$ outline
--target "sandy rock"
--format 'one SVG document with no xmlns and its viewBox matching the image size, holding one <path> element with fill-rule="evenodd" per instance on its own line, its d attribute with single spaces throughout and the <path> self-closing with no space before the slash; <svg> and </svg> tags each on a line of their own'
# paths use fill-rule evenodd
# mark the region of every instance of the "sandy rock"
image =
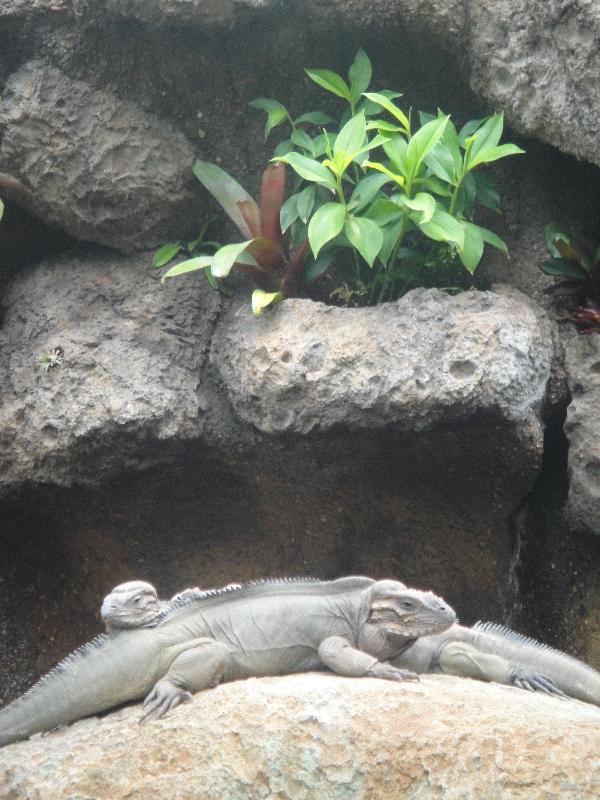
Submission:
<svg viewBox="0 0 600 800">
<path fill-rule="evenodd" d="M 465 419 L 477 413 L 491 412 L 541 435 L 537 415 L 549 376 L 552 348 L 549 324 L 540 309 L 522 294 L 464 293 L 453 298 L 438 290 L 414 290 L 396 302 L 363 309 L 339 309 L 301 300 L 291 300 L 257 320 L 243 308 L 219 322 L 210 358 L 219 370 L 233 406 L 240 418 L 267 433 L 324 431 L 338 424 L 359 428 L 384 426 L 395 422 L 401 430 L 427 430 L 441 420 Z"/>
<path fill-rule="evenodd" d="M 77 238 L 107 245 L 126 251 L 138 250 L 164 243 L 166 237 L 178 230 L 178 220 L 193 200 L 194 180 L 191 173 L 195 153 L 184 136 L 169 124 L 105 91 L 99 91 L 80 81 L 74 80 L 42 61 L 31 61 L 13 73 L 6 83 L 0 108 L 0 129 L 4 128 L 0 152 L 0 169 L 19 178 L 32 192 L 27 205 L 48 223 L 57 225 Z"/>
<path fill-rule="evenodd" d="M 197 694 L 192 704 L 178 708 L 164 719 L 138 727 L 139 707 L 84 721 L 48 736 L 9 746 L 0 751 L 0 793 L 3 797 L 45 800 L 189 800 L 311 799 L 347 800 L 428 798 L 494 800 L 593 800 L 600 784 L 600 709 L 574 701 L 562 701 L 521 690 L 443 676 L 425 676 L 420 683 L 398 684 L 370 679 L 345 679 L 330 675 L 308 674 L 279 678 L 249 679 Z"/>
</svg>

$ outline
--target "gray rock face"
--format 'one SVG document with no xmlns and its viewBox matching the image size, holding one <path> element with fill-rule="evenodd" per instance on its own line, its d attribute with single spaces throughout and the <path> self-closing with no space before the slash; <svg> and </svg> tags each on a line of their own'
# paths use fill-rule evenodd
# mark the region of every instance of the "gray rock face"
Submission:
<svg viewBox="0 0 600 800">
<path fill-rule="evenodd" d="M 568 508 L 571 527 L 590 530 L 600 535 L 600 432 L 599 428 L 600 390 L 600 335 L 581 335 L 571 339 L 566 348 L 566 369 L 572 401 L 568 408 L 565 429 L 569 442 L 569 466 L 570 480 Z"/>
<path fill-rule="evenodd" d="M 306 674 L 279 678 L 248 679 L 196 694 L 193 703 L 180 706 L 162 720 L 138 726 L 139 706 L 96 719 L 84 720 L 62 730 L 0 750 L 0 781 L 6 797 L 113 800 L 184 800 L 195 798 L 306 800 L 368 800 L 374 798 L 418 798 L 531 800 L 536 797 L 551 800 L 595 800 L 599 783 L 600 710 L 582 703 L 565 701 L 512 688 L 442 676 L 424 676 L 420 683 L 401 684 L 373 679 L 347 679 L 331 675 Z"/>
<path fill-rule="evenodd" d="M 140 468 L 161 459 L 157 451 L 168 450 L 168 441 L 197 436 L 204 429 L 207 400 L 200 383 L 211 331 L 219 305 L 218 295 L 201 280 L 181 281 L 162 292 L 156 272 L 149 270 L 150 254 L 125 259 L 112 256 L 73 256 L 43 263 L 15 281 L 4 300 L 4 324 L 0 337 L 0 484 L 7 486 L 29 480 L 65 484 L 98 480 L 125 466 Z M 42 372 L 38 360 L 58 345 L 64 350 L 64 364 Z"/>
<path fill-rule="evenodd" d="M 366 309 L 339 309 L 301 300 L 288 301 L 257 321 L 244 307 L 220 322 L 210 355 L 222 378 L 237 416 L 265 433 L 308 433 L 314 429 L 327 430 L 336 425 L 376 428 L 394 423 L 402 430 L 427 430 L 440 421 L 463 420 L 476 413 L 491 412 L 541 436 L 537 415 L 549 376 L 552 353 L 550 326 L 540 309 L 521 294 L 464 293 L 453 298 L 438 290 L 415 290 L 396 302 Z"/>
<path fill-rule="evenodd" d="M 597 55 L 600 47 L 600 8 L 594 0 L 578 0 L 569 4 L 558 0 L 536 0 L 522 4 L 517 0 L 487 0 L 470 4 L 470 25 L 468 47 L 470 53 L 472 86 L 487 102 L 505 110 L 511 125 L 526 135 L 554 144 L 563 150 L 600 165 L 600 121 L 597 111 L 600 101 L 600 86 Z"/>
<path fill-rule="evenodd" d="M 39 60 L 25 65 L 10 77 L 5 87 L 0 112 L 0 128 L 4 129 L 0 152 L 0 169 L 21 179 L 31 191 L 30 208 L 47 222 L 58 225 L 75 237 L 129 251 L 163 243 L 168 234 L 178 232 L 180 216 L 191 211 L 194 183 L 190 170 L 194 160 L 193 150 L 185 138 L 170 125 L 106 92 L 97 91 Z"/>
</svg>

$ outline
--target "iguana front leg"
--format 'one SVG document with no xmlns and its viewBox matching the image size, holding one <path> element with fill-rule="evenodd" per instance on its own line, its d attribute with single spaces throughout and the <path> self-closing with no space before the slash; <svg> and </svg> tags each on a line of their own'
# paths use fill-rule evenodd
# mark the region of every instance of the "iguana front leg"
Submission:
<svg viewBox="0 0 600 800">
<path fill-rule="evenodd" d="M 182 702 L 189 702 L 195 692 L 216 686 L 221 680 L 229 661 L 230 655 L 226 646 L 209 638 L 191 640 L 188 647 L 172 661 L 164 677 L 157 682 L 144 702 L 144 712 L 140 720 L 140 724 L 150 718 L 158 718 L 163 716 Z"/>
<path fill-rule="evenodd" d="M 444 673 L 462 677 L 466 677 L 508 685 L 513 685 L 531 691 L 542 691 L 549 694 L 565 696 L 555 685 L 552 681 L 540 674 L 532 672 L 517 666 L 497 655 L 483 653 L 470 644 L 458 641 L 452 641 L 443 645 L 439 657 L 440 667 Z"/>
<path fill-rule="evenodd" d="M 323 640 L 318 649 L 318 655 L 323 664 L 336 673 L 342 675 L 350 677 L 373 677 L 398 681 L 409 680 L 420 680 L 416 674 L 407 670 L 397 668 L 386 662 L 382 662 L 367 653 L 353 647 L 351 643 L 339 636 L 333 636 Z"/>
</svg>

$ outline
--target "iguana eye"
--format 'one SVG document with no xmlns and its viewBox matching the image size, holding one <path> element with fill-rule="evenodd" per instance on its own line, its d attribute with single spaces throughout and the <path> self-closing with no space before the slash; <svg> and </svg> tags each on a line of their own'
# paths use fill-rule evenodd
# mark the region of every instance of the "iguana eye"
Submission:
<svg viewBox="0 0 600 800">
<path fill-rule="evenodd" d="M 409 600 L 405 600 L 401 602 L 401 607 L 405 609 L 409 609 L 413 608 L 413 602 Z"/>
<path fill-rule="evenodd" d="M 140 601 L 141 603 L 142 597 L 140 596 L 136 596 L 133 600 L 134 604 L 139 605 Z"/>
</svg>

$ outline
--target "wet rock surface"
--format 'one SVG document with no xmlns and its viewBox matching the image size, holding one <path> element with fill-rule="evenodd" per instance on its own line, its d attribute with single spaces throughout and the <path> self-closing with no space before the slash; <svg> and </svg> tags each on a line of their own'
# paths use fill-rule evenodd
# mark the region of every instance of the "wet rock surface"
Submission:
<svg viewBox="0 0 600 800">
<path fill-rule="evenodd" d="M 600 744 L 599 709 L 574 701 L 562 701 L 521 690 L 443 676 L 424 676 L 419 684 L 343 678 L 330 675 L 307 674 L 278 678 L 249 679 L 197 694 L 192 704 L 179 707 L 164 719 L 138 727 L 139 706 L 82 722 L 40 738 L 9 746 L 0 751 L 0 787 L 6 797 L 93 797 L 97 800 L 212 798 L 326 798 L 428 797 L 454 800 L 472 795 L 482 799 L 527 800 L 531 798 L 589 800 L 596 798 L 600 776 L 597 755 Z"/>
</svg>

